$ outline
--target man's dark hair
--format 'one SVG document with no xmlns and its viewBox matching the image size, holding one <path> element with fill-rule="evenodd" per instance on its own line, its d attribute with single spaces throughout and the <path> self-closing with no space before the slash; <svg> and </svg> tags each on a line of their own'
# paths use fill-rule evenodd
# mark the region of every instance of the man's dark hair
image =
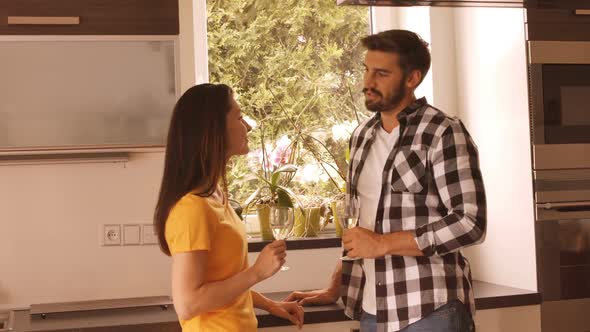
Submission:
<svg viewBox="0 0 590 332">
<path fill-rule="evenodd" d="M 420 36 L 413 32 L 405 30 L 389 30 L 365 37 L 361 41 L 364 47 L 372 51 L 379 51 L 399 54 L 399 64 L 405 75 L 409 75 L 413 70 L 419 70 L 422 75 L 420 84 L 428 72 L 431 62 L 431 57 L 428 48 L 428 43 L 423 40 Z"/>
</svg>

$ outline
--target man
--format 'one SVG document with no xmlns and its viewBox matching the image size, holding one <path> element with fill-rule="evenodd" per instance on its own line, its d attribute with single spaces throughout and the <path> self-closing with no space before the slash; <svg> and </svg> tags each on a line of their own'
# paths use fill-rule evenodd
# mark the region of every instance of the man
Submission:
<svg viewBox="0 0 590 332">
<path fill-rule="evenodd" d="M 413 32 L 402 30 L 390 30 L 366 37 L 362 41 L 367 50 L 365 58 L 364 90 L 366 108 L 376 113 L 357 127 L 350 140 L 350 164 L 348 178 L 348 193 L 359 198 L 361 205 L 360 226 L 345 232 L 342 241 L 347 255 L 361 260 L 339 262 L 329 288 L 310 292 L 293 292 L 287 300 L 299 300 L 303 305 L 334 303 L 341 295 L 347 316 L 361 321 L 361 331 L 441 331 L 473 331 L 474 298 L 469 264 L 458 250 L 483 241 L 486 227 L 486 201 L 476 148 L 462 123 L 427 104 L 426 98 L 416 99 L 414 92 L 429 70 L 431 57 L 425 42 Z"/>
</svg>

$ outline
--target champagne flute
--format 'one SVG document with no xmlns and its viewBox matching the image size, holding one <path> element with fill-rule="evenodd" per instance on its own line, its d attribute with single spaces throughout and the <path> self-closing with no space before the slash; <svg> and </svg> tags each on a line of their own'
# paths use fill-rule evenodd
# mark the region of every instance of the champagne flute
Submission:
<svg viewBox="0 0 590 332">
<path fill-rule="evenodd" d="M 294 223 L 294 213 L 293 208 L 290 207 L 272 206 L 270 210 L 270 226 L 273 236 L 277 240 L 285 240 L 292 235 Z M 287 266 L 282 266 L 280 270 L 285 272 L 291 268 Z"/>
<path fill-rule="evenodd" d="M 345 199 L 336 203 L 336 211 L 335 211 L 338 220 L 343 229 L 351 229 L 358 226 L 358 222 L 360 215 L 360 200 L 356 197 L 349 197 L 348 194 Z M 344 256 L 339 259 L 344 260 L 355 260 L 360 258 L 353 258 L 346 256 Z"/>
</svg>

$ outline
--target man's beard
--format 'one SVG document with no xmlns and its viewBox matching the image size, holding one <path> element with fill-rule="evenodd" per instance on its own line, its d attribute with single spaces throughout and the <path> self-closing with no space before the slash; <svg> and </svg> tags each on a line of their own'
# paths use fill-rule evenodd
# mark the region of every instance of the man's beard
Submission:
<svg viewBox="0 0 590 332">
<path fill-rule="evenodd" d="M 364 93 L 368 91 L 372 92 L 372 93 L 381 97 L 380 101 L 371 102 L 365 99 L 365 105 L 368 110 L 374 112 L 380 112 L 396 108 L 401 102 L 404 98 L 406 94 L 407 90 L 405 83 L 405 74 L 397 88 L 397 89 L 393 91 L 392 96 L 386 100 L 383 100 L 383 94 L 379 91 L 375 89 L 369 88 L 365 88 L 361 91 Z"/>
</svg>

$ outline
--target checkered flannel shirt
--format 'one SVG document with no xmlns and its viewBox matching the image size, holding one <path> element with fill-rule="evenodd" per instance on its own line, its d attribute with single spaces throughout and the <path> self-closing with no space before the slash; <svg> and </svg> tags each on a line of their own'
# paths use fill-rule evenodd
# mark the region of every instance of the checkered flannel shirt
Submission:
<svg viewBox="0 0 590 332">
<path fill-rule="evenodd" d="M 382 182 L 379 199 L 374 232 L 384 234 L 401 231 L 414 231 L 416 242 L 424 256 L 418 257 L 389 255 L 375 259 L 376 285 L 366 285 L 361 260 L 342 262 L 342 296 L 347 316 L 358 320 L 362 311 L 362 301 L 363 287 L 376 287 L 377 331 L 398 331 L 426 316 L 449 301 L 457 299 L 463 302 L 473 315 L 475 310 L 472 282 L 469 264 L 459 250 L 464 247 L 482 242 L 485 236 L 486 222 L 486 199 L 479 165 L 477 148 L 462 123 L 427 104 L 423 97 L 399 113 L 400 137 L 388 157 L 381 176 Z M 359 176 L 381 122 L 379 113 L 357 126 L 350 140 L 350 153 L 351 159 L 348 177 L 348 193 L 355 195 Z"/>
</svg>

